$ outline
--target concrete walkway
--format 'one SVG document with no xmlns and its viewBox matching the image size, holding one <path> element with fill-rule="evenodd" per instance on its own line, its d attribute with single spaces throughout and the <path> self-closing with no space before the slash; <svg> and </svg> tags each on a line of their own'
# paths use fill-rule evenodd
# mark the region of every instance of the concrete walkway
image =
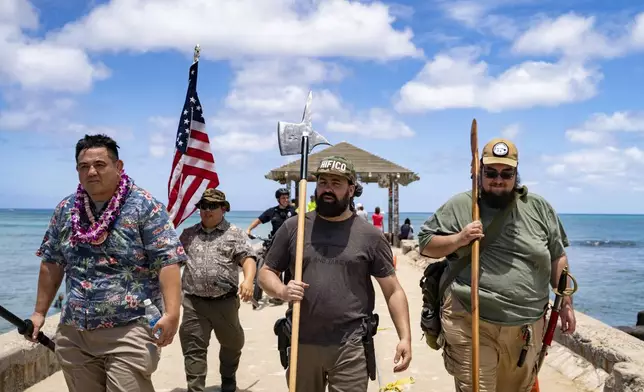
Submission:
<svg viewBox="0 0 644 392">
<path fill-rule="evenodd" d="M 398 277 L 406 291 L 408 296 L 413 337 L 412 361 L 409 369 L 402 374 L 393 374 L 393 358 L 398 338 L 378 285 L 374 280 L 377 295 L 376 310 L 380 315 L 380 329 L 375 337 L 378 363 L 383 384 L 392 383 L 399 379 L 410 377 L 415 378 L 415 383 L 407 386 L 405 390 L 423 392 L 454 392 L 453 379 L 445 372 L 440 352 L 429 349 L 421 338 L 422 334 L 419 327 L 419 311 L 422 299 L 418 283 L 422 271 L 406 262 L 406 256 L 398 255 Z M 250 304 L 241 304 L 240 317 L 246 333 L 246 341 L 238 374 L 238 387 L 240 391 L 256 392 L 265 391 L 287 391 L 284 369 L 280 365 L 276 338 L 272 329 L 276 319 L 283 316 L 287 305 L 275 306 L 269 305 L 253 311 Z M 157 392 L 179 392 L 186 391 L 185 376 L 178 334 L 171 345 L 163 349 L 161 361 L 153 379 Z M 581 392 L 586 390 L 575 384 L 549 364 L 555 360 L 555 355 L 548 356 L 539 376 L 541 391 L 554 392 Z M 219 391 L 218 356 L 218 344 L 213 334 L 208 356 L 209 366 L 207 381 L 207 391 L 214 392 Z M 62 373 L 58 372 L 28 389 L 29 392 L 67 391 Z M 369 392 L 378 392 L 378 380 L 370 382 Z"/>
</svg>

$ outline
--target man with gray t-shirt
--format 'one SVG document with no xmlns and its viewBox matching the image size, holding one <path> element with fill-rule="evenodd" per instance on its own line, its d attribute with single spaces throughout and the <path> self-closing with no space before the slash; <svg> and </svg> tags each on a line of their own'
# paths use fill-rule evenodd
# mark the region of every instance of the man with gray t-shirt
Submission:
<svg viewBox="0 0 644 392">
<path fill-rule="evenodd" d="M 322 160 L 318 169 L 314 174 L 317 178 L 316 191 L 316 210 L 306 213 L 302 278 L 303 282 L 292 280 L 285 286 L 279 279 L 280 273 L 289 268 L 294 275 L 298 220 L 288 219 L 276 233 L 273 244 L 265 257 L 265 264 L 259 272 L 259 283 L 268 295 L 288 301 L 301 301 L 300 331 L 296 390 L 310 392 L 324 392 L 328 384 L 329 390 L 340 391 L 367 392 L 369 377 L 375 378 L 373 343 L 373 335 L 377 327 L 377 316 L 373 314 L 375 295 L 371 277 L 375 277 L 383 293 L 400 339 L 396 348 L 394 373 L 407 370 L 411 359 L 411 339 L 407 297 L 395 274 L 392 251 L 383 233 L 353 213 L 349 207 L 356 191 L 356 174 L 352 163 L 343 157 L 332 156 Z M 286 368 L 288 361 L 283 359 L 282 363 Z M 288 384 L 289 373 L 288 369 L 286 375 Z"/>
</svg>

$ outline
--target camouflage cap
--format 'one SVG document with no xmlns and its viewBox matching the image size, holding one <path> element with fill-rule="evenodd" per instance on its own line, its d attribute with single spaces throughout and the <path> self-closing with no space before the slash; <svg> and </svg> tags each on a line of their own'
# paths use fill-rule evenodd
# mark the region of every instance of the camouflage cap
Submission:
<svg viewBox="0 0 644 392">
<path fill-rule="evenodd" d="M 217 189 L 210 188 L 205 190 L 199 202 L 199 204 L 202 202 L 207 202 L 221 204 L 225 205 L 227 211 L 230 211 L 230 203 L 226 199 L 225 193 Z"/>
<path fill-rule="evenodd" d="M 343 157 L 339 156 L 330 156 L 321 160 L 320 164 L 315 172 L 312 174 L 317 177 L 322 174 L 332 174 L 342 176 L 348 179 L 352 183 L 356 184 L 356 174 L 355 169 L 353 163 L 349 160 Z"/>
<path fill-rule="evenodd" d="M 482 151 L 482 162 L 484 165 L 493 164 L 505 164 L 516 168 L 518 164 L 518 151 L 514 143 L 506 139 L 496 138 L 488 142 L 484 147 Z"/>
</svg>

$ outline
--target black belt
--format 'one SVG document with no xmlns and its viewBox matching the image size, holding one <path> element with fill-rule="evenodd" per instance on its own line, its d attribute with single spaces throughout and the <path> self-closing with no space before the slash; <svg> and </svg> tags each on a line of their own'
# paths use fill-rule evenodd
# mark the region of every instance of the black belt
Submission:
<svg viewBox="0 0 644 392">
<path fill-rule="evenodd" d="M 200 296 L 192 294 L 186 294 L 186 295 L 200 299 L 210 301 L 216 301 L 223 300 L 236 297 L 237 296 L 237 292 L 230 292 L 217 297 L 208 297 Z"/>
</svg>

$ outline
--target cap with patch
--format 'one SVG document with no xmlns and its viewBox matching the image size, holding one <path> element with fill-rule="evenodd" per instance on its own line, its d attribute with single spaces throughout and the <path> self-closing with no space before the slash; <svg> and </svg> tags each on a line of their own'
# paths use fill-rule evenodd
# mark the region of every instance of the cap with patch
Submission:
<svg viewBox="0 0 644 392">
<path fill-rule="evenodd" d="M 201 198 L 199 203 L 204 202 L 216 203 L 225 205 L 227 211 L 230 211 L 230 203 L 226 199 L 225 193 L 217 189 L 211 188 L 205 190 Z"/>
<path fill-rule="evenodd" d="M 506 139 L 496 138 L 487 143 L 484 147 L 482 153 L 482 162 L 484 165 L 493 164 L 505 164 L 516 168 L 518 164 L 518 151 L 514 143 Z"/>
<path fill-rule="evenodd" d="M 317 177 L 321 174 L 333 174 L 343 176 L 353 183 L 356 183 L 356 174 L 355 169 L 353 163 L 349 160 L 343 157 L 339 156 L 330 156 L 322 159 L 318 168 L 313 174 L 313 175 Z"/>
</svg>

